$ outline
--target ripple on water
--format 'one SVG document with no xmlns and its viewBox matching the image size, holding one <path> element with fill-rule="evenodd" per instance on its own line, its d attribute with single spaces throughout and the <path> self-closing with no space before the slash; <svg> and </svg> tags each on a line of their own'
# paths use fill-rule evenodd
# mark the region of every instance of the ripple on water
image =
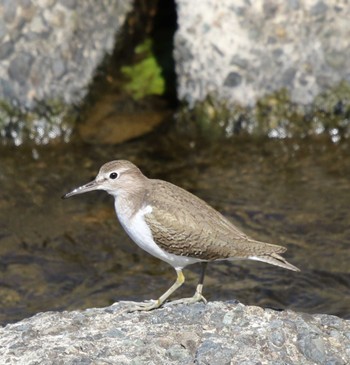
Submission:
<svg viewBox="0 0 350 365">
<path fill-rule="evenodd" d="M 302 311 L 328 313 L 350 318 L 350 224 L 350 178 L 350 155 L 344 146 L 315 141 L 270 141 L 262 142 L 238 140 L 211 146 L 184 149 L 173 147 L 166 149 L 164 144 L 146 138 L 119 146 L 61 146 L 37 148 L 35 156 L 25 148 L 1 150 L 0 189 L 0 304 L 2 308 L 0 319 L 2 323 L 14 321 L 40 311 L 98 306 L 106 306 L 117 300 L 138 300 L 154 298 L 162 293 L 176 277 L 172 268 L 143 252 L 130 242 L 116 221 L 111 197 L 102 192 L 96 192 L 63 202 L 59 197 L 74 187 L 91 180 L 105 161 L 118 158 L 129 159 L 138 164 L 148 176 L 165 179 L 183 187 L 198 195 L 224 214 L 253 238 L 287 246 L 286 258 L 301 269 L 301 273 L 293 273 L 258 262 L 215 263 L 209 266 L 203 294 L 209 299 L 224 300 L 237 299 L 243 303 L 275 308 L 291 308 Z M 187 282 L 175 296 L 192 296 L 200 268 L 194 266 L 185 271 Z"/>
</svg>

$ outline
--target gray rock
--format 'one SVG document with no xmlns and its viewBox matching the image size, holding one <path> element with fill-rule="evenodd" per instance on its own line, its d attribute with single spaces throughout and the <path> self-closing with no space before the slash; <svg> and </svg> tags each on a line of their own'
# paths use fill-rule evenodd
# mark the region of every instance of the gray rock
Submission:
<svg viewBox="0 0 350 365">
<path fill-rule="evenodd" d="M 306 334 L 305 333 L 301 334 L 298 340 L 298 347 L 301 352 L 309 359 L 313 361 L 318 364 L 324 364 L 326 363 L 324 342 L 320 334 L 311 332 Z"/>
<path fill-rule="evenodd" d="M 6 23 L 11 23 L 15 20 L 17 9 L 17 0 L 4 0 L 2 1 L 3 11 L 3 18 Z"/>
<path fill-rule="evenodd" d="M 197 2 L 195 8 L 192 0 L 176 0 L 178 15 L 178 28 L 175 38 L 174 56 L 176 64 L 178 91 L 179 98 L 191 107 L 209 97 L 220 105 L 224 104 L 233 107 L 238 104 L 247 107 L 253 106 L 266 95 L 285 89 L 289 91 L 292 102 L 306 108 L 312 104 L 317 96 L 335 87 L 343 80 L 349 80 L 350 68 L 350 7 L 336 0 L 320 1 L 308 0 L 270 1 L 256 2 L 252 1 L 212 0 Z M 232 69 L 233 64 L 238 69 Z"/>
<path fill-rule="evenodd" d="M 66 69 L 64 61 L 60 58 L 56 59 L 55 59 L 52 64 L 52 70 L 54 77 L 58 78 L 62 76 L 65 72 Z"/>
<path fill-rule="evenodd" d="M 239 86 L 242 80 L 242 78 L 240 74 L 236 72 L 230 72 L 226 78 L 224 82 L 224 86 L 231 87 L 235 87 Z"/>
<path fill-rule="evenodd" d="M 1 44 L 0 45 L 0 60 L 4 59 L 9 57 L 12 52 L 14 48 L 12 42 L 10 41 L 6 42 L 5 42 Z"/>
<path fill-rule="evenodd" d="M 33 61 L 33 57 L 28 53 L 23 52 L 15 56 L 15 57 L 11 62 L 9 68 L 9 74 L 10 78 L 14 81 L 16 81 L 21 85 L 25 85 L 27 81 L 31 68 Z"/>
<path fill-rule="evenodd" d="M 19 4 L 25 9 L 26 9 L 30 8 L 32 4 L 32 0 L 19 0 Z"/>
<path fill-rule="evenodd" d="M 70 9 L 74 9 L 76 7 L 77 3 L 77 1 L 75 0 L 60 0 L 60 3 L 64 6 Z"/>
<path fill-rule="evenodd" d="M 6 25 L 3 20 L 3 19 L 0 18 L 0 40 L 2 40 L 2 38 L 6 35 L 7 29 L 6 30 Z"/>
<path fill-rule="evenodd" d="M 17 323 L 10 324 L 0 329 L 0 363 L 24 365 L 37 363 L 48 364 L 191 364 L 301 364 L 305 365 L 324 364 L 344 365 L 350 363 L 350 322 L 333 316 L 325 315 L 308 315 L 287 311 L 281 312 L 238 304 L 213 302 L 206 304 L 168 306 L 151 312 L 126 313 L 127 303 L 119 302 L 108 308 L 90 309 L 82 311 L 41 313 Z"/>
<path fill-rule="evenodd" d="M 105 55 L 112 52 L 116 36 L 123 25 L 127 14 L 132 9 L 132 0 L 111 1 L 107 0 L 89 0 L 81 2 L 74 0 L 0 0 L 0 7 L 3 15 L 0 21 L 0 58 L 3 62 L 0 69 L 0 78 L 11 81 L 16 81 L 24 88 L 18 88 L 14 83 L 11 90 L 0 88 L 0 100 L 9 103 L 15 102 L 20 109 L 35 108 L 36 102 L 40 104 L 54 99 L 71 104 L 79 103 L 85 96 L 87 92 L 87 87 L 91 81 L 97 68 Z M 39 76 L 38 73 L 43 65 L 43 59 L 45 59 L 44 68 Z M 30 77 L 32 67 L 34 75 Z"/>
<path fill-rule="evenodd" d="M 312 6 L 310 10 L 310 14 L 313 16 L 323 15 L 327 12 L 328 8 L 328 6 L 323 2 L 325 1 L 319 1 L 314 5 Z"/>
<path fill-rule="evenodd" d="M 189 360 L 190 362 L 191 358 L 187 349 L 179 344 L 176 344 L 172 346 L 166 351 L 166 356 L 169 357 L 170 360 L 175 361 L 181 362 L 186 360 L 187 363 Z"/>
</svg>

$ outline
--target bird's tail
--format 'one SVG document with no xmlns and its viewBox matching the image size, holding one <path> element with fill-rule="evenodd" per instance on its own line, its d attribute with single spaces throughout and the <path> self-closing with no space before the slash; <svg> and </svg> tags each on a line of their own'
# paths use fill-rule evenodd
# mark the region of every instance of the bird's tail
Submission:
<svg viewBox="0 0 350 365">
<path fill-rule="evenodd" d="M 249 256 L 249 259 L 263 262 L 277 266 L 294 271 L 299 271 L 301 270 L 288 262 L 283 257 L 278 254 L 274 252 L 265 255 Z"/>
</svg>

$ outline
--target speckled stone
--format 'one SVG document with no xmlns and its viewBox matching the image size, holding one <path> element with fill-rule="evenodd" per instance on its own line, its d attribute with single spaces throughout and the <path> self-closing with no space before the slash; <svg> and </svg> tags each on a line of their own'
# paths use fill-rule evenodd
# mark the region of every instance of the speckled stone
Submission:
<svg viewBox="0 0 350 365">
<path fill-rule="evenodd" d="M 73 0 L 0 0 L 0 7 L 2 14 L 0 21 L 0 79 L 5 80 L 0 85 L 0 100 L 8 103 L 15 104 L 21 109 L 32 109 L 39 103 L 44 103 L 53 99 L 72 104 L 79 103 L 84 97 L 88 91 L 87 87 L 94 75 L 96 69 L 105 55 L 112 52 L 118 32 L 123 25 L 127 14 L 132 8 L 132 0 L 88 0 L 81 2 Z"/>
<path fill-rule="evenodd" d="M 14 48 L 12 43 L 10 42 L 3 42 L 5 43 L 0 44 L 0 60 L 8 58 L 11 54 L 12 53 Z"/>
<path fill-rule="evenodd" d="M 288 90 L 292 101 L 303 106 L 311 105 L 317 96 L 344 81 L 350 82 L 350 7 L 348 3 L 335 0 L 324 1 L 320 0 L 277 0 L 273 1 L 215 0 L 197 1 L 195 7 L 192 0 L 176 0 L 178 15 L 178 28 L 175 38 L 174 56 L 176 64 L 178 91 L 179 98 L 184 101 L 191 107 L 204 100 L 208 96 L 222 104 L 231 105 L 254 106 L 263 96 L 282 89 Z"/>
<path fill-rule="evenodd" d="M 172 305 L 150 312 L 139 312 L 129 313 L 125 311 L 127 303 L 119 302 L 108 308 L 92 309 L 81 311 L 40 313 L 30 318 L 0 328 L 0 363 L 22 365 L 31 363 L 60 364 L 164 364 L 172 365 L 205 364 L 215 365 L 232 364 L 296 364 L 311 365 L 318 364 L 341 365 L 348 364 L 350 360 L 350 321 L 327 315 L 309 315 L 288 311 L 279 312 L 235 303 L 210 302 L 206 306 L 202 303 L 191 305 Z"/>
<path fill-rule="evenodd" d="M 8 72 L 10 77 L 13 81 L 17 82 L 21 85 L 25 85 L 27 81 L 31 68 L 33 61 L 33 57 L 28 53 L 24 52 L 15 56 L 15 58 L 11 61 Z"/>
</svg>

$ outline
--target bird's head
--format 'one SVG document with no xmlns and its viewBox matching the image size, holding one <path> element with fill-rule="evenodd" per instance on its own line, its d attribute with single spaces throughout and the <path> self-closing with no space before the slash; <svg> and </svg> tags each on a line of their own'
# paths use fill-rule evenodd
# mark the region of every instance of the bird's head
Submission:
<svg viewBox="0 0 350 365">
<path fill-rule="evenodd" d="M 146 178 L 138 168 L 138 167 L 126 160 L 116 160 L 104 164 L 100 169 L 98 174 L 94 180 L 73 190 L 62 197 L 63 198 L 68 198 L 72 196 L 96 190 L 104 190 L 115 197 L 122 192 L 131 192 L 141 186 L 145 182 Z"/>
</svg>

